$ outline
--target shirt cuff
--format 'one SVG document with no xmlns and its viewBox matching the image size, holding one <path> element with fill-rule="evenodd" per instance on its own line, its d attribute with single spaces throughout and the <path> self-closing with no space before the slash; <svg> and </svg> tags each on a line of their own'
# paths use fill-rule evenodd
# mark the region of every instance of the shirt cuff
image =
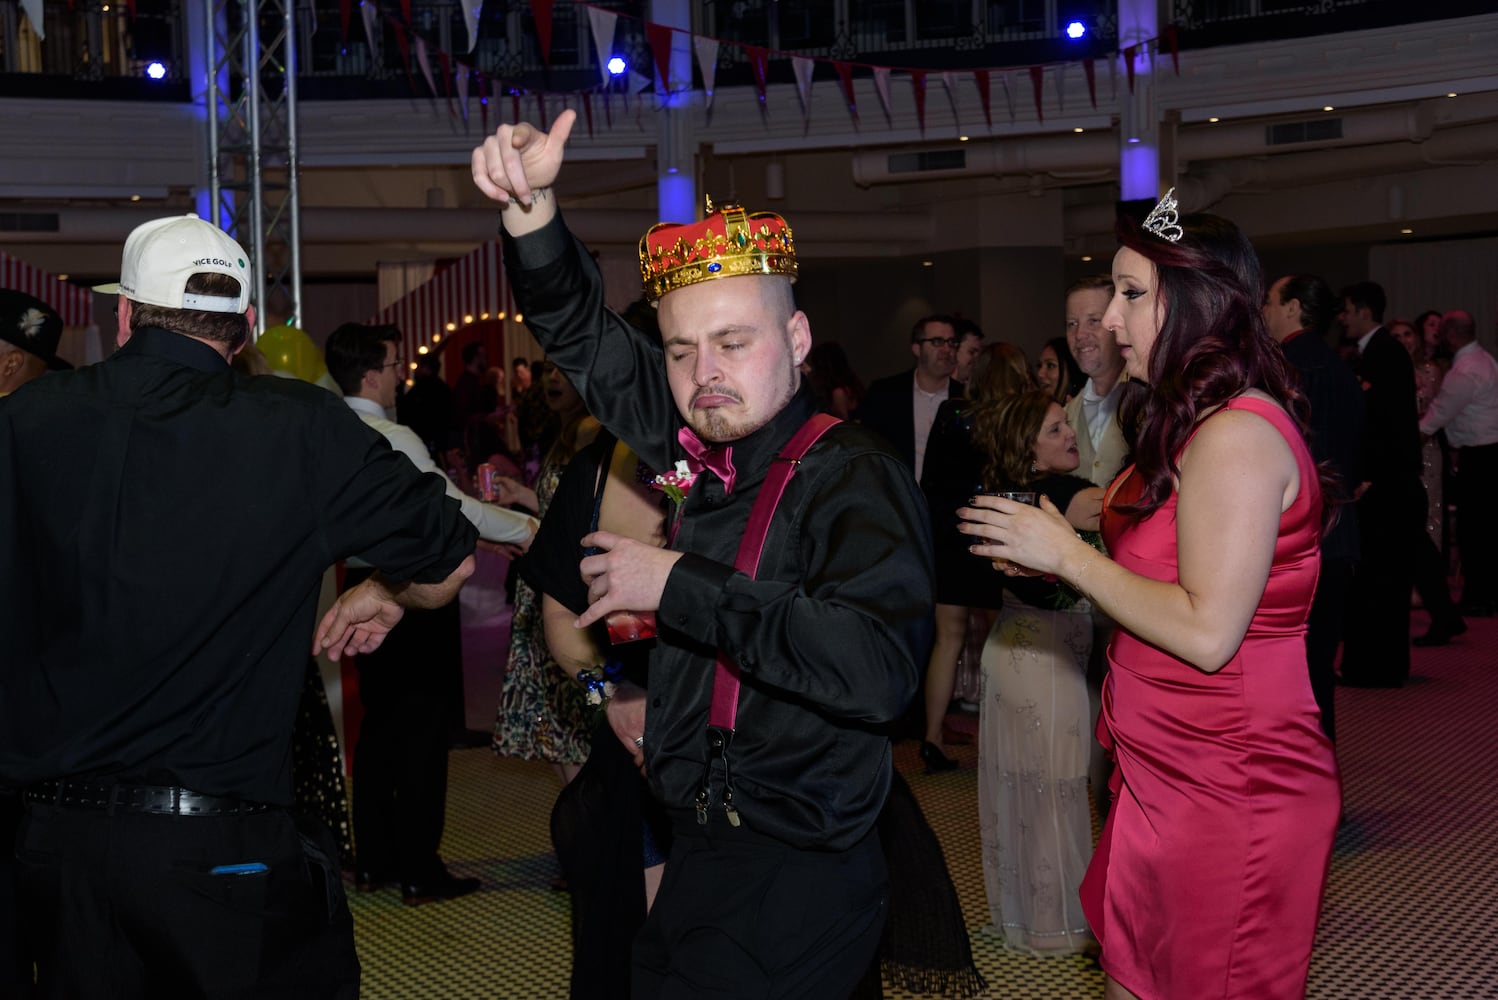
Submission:
<svg viewBox="0 0 1498 1000">
<path fill-rule="evenodd" d="M 721 596 L 729 581 L 738 570 L 693 553 L 684 553 L 672 569 L 663 592 L 658 617 L 660 624 L 682 633 L 699 642 L 717 647 L 719 641 L 717 615 Z"/>
<path fill-rule="evenodd" d="M 560 207 L 553 218 L 541 228 L 518 238 L 512 236 L 501 227 L 503 249 L 507 260 L 512 262 L 522 271 L 535 270 L 554 263 L 572 248 L 572 238 L 563 221 Z"/>
</svg>

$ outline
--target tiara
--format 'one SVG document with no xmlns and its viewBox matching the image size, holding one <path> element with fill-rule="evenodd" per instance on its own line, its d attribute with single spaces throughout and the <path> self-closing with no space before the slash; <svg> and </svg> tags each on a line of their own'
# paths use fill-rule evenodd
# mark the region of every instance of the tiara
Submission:
<svg viewBox="0 0 1498 1000">
<path fill-rule="evenodd" d="M 748 213 L 738 205 L 713 206 L 709 199 L 707 219 L 689 224 L 660 223 L 652 227 L 640 241 L 639 256 L 646 297 L 654 304 L 667 292 L 705 280 L 748 274 L 781 274 L 796 280 L 797 264 L 792 231 L 783 218 L 773 213 Z"/>
<path fill-rule="evenodd" d="M 1178 203 L 1174 196 L 1174 186 L 1165 194 L 1145 219 L 1142 225 L 1143 229 L 1169 242 L 1175 243 L 1183 236 L 1183 230 L 1179 224 Z"/>
</svg>

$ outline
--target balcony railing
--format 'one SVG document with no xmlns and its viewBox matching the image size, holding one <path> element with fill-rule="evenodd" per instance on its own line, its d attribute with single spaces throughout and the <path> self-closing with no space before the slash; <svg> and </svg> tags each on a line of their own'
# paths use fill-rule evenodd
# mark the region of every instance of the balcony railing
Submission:
<svg viewBox="0 0 1498 1000">
<path fill-rule="evenodd" d="M 949 69 L 1026 65 L 1108 52 L 1116 43 L 1116 0 L 697 0 L 692 30 L 721 40 L 717 85 L 748 84 L 751 71 L 741 44 L 761 45 L 773 51 L 886 66 Z M 0 0 L 0 94 L 187 100 L 187 46 L 203 44 L 186 36 L 186 6 L 202 0 L 137 0 L 133 20 L 121 0 L 45 0 L 46 39 L 39 40 L 21 16 L 18 0 Z M 440 70 L 439 51 L 496 81 L 500 89 L 570 91 L 596 86 L 599 75 L 586 8 L 563 0 L 554 4 L 550 63 L 542 60 L 528 0 L 485 0 L 475 48 L 469 52 L 461 9 L 456 0 L 413 0 L 411 28 L 427 40 L 434 74 Z M 1396 0 L 1159 0 L 1161 24 L 1177 24 L 1181 48 L 1331 32 L 1487 12 L 1491 0 L 1444 0 L 1440 6 Z M 368 39 L 357 3 L 346 38 L 340 30 L 339 0 L 297 0 L 300 96 L 309 100 L 408 96 L 407 71 L 396 29 L 385 16 L 398 10 L 396 0 L 382 0 Z M 594 0 L 619 12 L 614 51 L 645 77 L 654 73 L 637 2 Z M 1064 36 L 1064 21 L 1074 17 L 1089 25 L 1088 38 L 1075 43 Z M 792 73 L 785 59 L 771 60 L 771 80 L 789 81 Z M 151 80 L 145 71 L 159 62 L 163 79 Z M 421 84 L 413 50 L 410 74 Z"/>
</svg>

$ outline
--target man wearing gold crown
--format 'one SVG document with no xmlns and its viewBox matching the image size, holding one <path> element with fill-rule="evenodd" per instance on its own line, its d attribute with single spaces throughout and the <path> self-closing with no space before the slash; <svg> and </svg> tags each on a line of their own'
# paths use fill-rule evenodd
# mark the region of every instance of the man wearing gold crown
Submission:
<svg viewBox="0 0 1498 1000">
<path fill-rule="evenodd" d="M 673 542 L 663 550 L 599 531 L 582 540 L 600 552 L 581 561 L 591 604 L 579 627 L 621 610 L 655 612 L 659 628 L 647 693 L 622 687 L 608 706 L 610 721 L 673 816 L 675 837 L 657 900 L 635 944 L 633 997 L 843 997 L 872 962 L 883 922 L 887 877 L 874 824 L 891 782 L 889 729 L 917 690 L 931 637 L 931 542 L 921 494 L 908 469 L 875 437 L 848 423 L 826 429 L 797 463 L 817 406 L 798 369 L 811 344 L 808 317 L 796 309 L 791 288 L 797 269 L 792 232 L 780 217 L 727 207 L 694 224 L 654 226 L 639 244 L 647 297 L 658 302 L 662 341 L 641 338 L 604 306 L 602 280 L 587 252 L 565 229 L 552 191 L 575 115 L 568 110 L 548 134 L 524 124 L 502 127 L 473 153 L 474 183 L 502 206 L 506 264 L 528 326 L 603 422 L 657 469 L 683 466 L 693 480 L 673 513 Z M 794 469 L 765 532 L 761 502 Z M 756 573 L 738 570 L 744 548 L 763 542 Z"/>
</svg>

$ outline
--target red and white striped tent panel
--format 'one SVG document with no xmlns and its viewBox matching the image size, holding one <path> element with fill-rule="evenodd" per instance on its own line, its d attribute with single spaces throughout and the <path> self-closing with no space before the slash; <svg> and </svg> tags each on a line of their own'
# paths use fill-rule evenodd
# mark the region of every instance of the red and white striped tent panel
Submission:
<svg viewBox="0 0 1498 1000">
<path fill-rule="evenodd" d="M 508 287 L 503 268 L 500 244 L 493 240 L 437 271 L 430 280 L 379 312 L 372 322 L 399 326 L 403 336 L 403 357 L 412 360 L 423 346 L 430 348 L 433 343 L 447 337 L 449 322 L 462 329 L 468 316 L 471 323 L 484 318 L 492 319 L 508 307 Z"/>
<path fill-rule="evenodd" d="M 0 251 L 0 288 L 21 291 L 45 302 L 60 315 L 66 327 L 86 327 L 92 323 L 92 293 L 89 289 L 63 281 L 50 273 Z"/>
</svg>

